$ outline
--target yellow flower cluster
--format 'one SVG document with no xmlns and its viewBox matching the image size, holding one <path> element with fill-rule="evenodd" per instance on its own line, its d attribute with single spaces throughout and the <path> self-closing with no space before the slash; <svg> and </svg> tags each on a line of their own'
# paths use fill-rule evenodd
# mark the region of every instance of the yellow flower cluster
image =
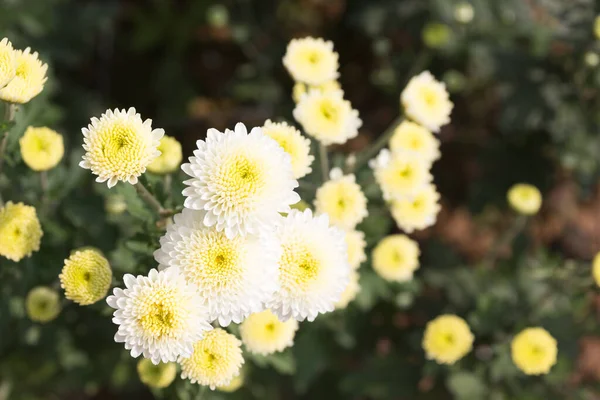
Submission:
<svg viewBox="0 0 600 400">
<path fill-rule="evenodd" d="M 19 203 L 8 202 L 0 211 L 0 255 L 16 262 L 20 261 L 22 258 L 30 256 L 34 251 L 38 251 L 43 233 L 34 207 Z"/>
<path fill-rule="evenodd" d="M 142 358 L 137 365 L 137 370 L 140 380 L 147 386 L 155 388 L 166 388 L 175 380 L 177 372 L 177 367 L 176 363 L 160 363 L 155 366 L 150 359 Z"/>
<path fill-rule="evenodd" d="M 97 250 L 87 249 L 89 250 L 76 251 L 66 260 L 59 278 L 61 283 L 61 287 L 65 290 L 65 297 L 81 305 L 89 305 L 103 299 L 109 290 L 112 278 L 112 271 L 107 260 Z"/>
<path fill-rule="evenodd" d="M 556 362 L 558 349 L 556 340 L 544 329 L 540 327 L 528 328 L 516 335 L 511 344 L 512 358 L 516 366 L 528 375 L 536 375 L 547 374 Z"/>
<path fill-rule="evenodd" d="M 23 136 L 19 139 L 21 153 L 23 160 L 28 167 L 35 171 L 45 171 L 55 167 L 63 157 L 64 151 L 63 139 L 61 135 L 54 131 L 46 127 L 28 127 Z"/>
<path fill-rule="evenodd" d="M 282 351 L 286 348 L 292 346 L 295 334 L 298 328 L 298 323 L 295 319 L 290 319 L 284 322 L 280 321 L 269 309 L 261 312 L 250 315 L 240 326 L 240 332 L 242 341 L 249 352 L 259 354 L 266 355 Z"/>
<path fill-rule="evenodd" d="M 7 38 L 0 40 L 0 99 L 12 103 L 24 104 L 28 102 L 42 91 L 46 82 L 47 64 L 42 63 L 38 58 L 37 52 L 31 53 L 30 47 L 23 50 L 14 50 Z"/>
<path fill-rule="evenodd" d="M 597 253 L 593 260 L 592 269 L 592 275 L 598 287 L 599 286 L 600 288 L 600 253 Z"/>
</svg>

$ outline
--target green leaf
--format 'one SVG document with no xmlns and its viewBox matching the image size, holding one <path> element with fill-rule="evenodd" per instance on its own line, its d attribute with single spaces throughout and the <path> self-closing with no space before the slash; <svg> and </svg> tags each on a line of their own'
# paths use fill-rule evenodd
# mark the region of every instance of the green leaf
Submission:
<svg viewBox="0 0 600 400">
<path fill-rule="evenodd" d="M 469 372 L 458 372 L 449 376 L 447 380 L 447 386 L 450 392 L 454 395 L 457 400 L 485 400 L 488 390 L 481 378 L 474 374 Z"/>
</svg>

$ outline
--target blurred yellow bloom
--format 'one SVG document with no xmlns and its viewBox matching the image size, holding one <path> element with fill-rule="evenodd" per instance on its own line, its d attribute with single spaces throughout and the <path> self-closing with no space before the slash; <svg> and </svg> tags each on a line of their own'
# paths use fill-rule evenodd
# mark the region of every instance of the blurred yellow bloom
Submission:
<svg viewBox="0 0 600 400">
<path fill-rule="evenodd" d="M 60 161 L 64 154 L 63 136 L 46 127 L 28 127 L 24 135 L 19 139 L 21 153 L 23 160 L 28 167 L 35 171 L 45 171 L 55 167 Z"/>
<path fill-rule="evenodd" d="M 539 210 L 542 203 L 542 196 L 538 188 L 532 185 L 520 183 L 521 184 L 516 184 L 510 188 L 507 194 L 508 201 L 511 207 L 520 214 L 527 215 L 535 215 Z"/>
<path fill-rule="evenodd" d="M 553 365 L 556 363 L 558 349 L 556 340 L 544 329 L 539 327 L 528 328 L 520 332 L 513 340 L 511 344 L 512 358 L 516 366 L 528 375 L 539 375 L 548 373 Z"/>
<path fill-rule="evenodd" d="M 292 97 L 295 103 L 299 103 L 303 95 L 307 93 L 311 90 L 316 90 L 322 92 L 326 92 L 330 91 L 341 90 L 341 87 L 338 81 L 332 80 L 316 86 L 312 86 L 301 82 L 296 82 L 293 89 Z"/>
<path fill-rule="evenodd" d="M 27 256 L 30 256 L 32 252 L 39 250 L 41 238 L 43 234 L 40 223 L 37 217 L 36 211 L 34 207 L 19 203 L 15 204 L 11 202 L 7 202 L 5 206 L 0 211 L 0 255 L 16 262 Z"/>
<path fill-rule="evenodd" d="M 437 81 L 429 71 L 425 71 L 411 79 L 401 95 L 401 101 L 406 116 L 433 132 L 439 132 L 440 128 L 450 122 L 450 115 L 453 108 L 453 104 L 450 100 L 444 83 Z"/>
<path fill-rule="evenodd" d="M 154 365 L 150 359 L 142 358 L 137 365 L 137 370 L 140 380 L 147 386 L 155 388 L 164 388 L 169 386 L 173 382 L 176 377 L 177 369 L 176 363 L 159 363 L 158 365 Z"/>
<path fill-rule="evenodd" d="M 61 287 L 65 290 L 65 297 L 81 305 L 90 305 L 104 298 L 110 288 L 112 277 L 112 272 L 108 261 L 98 251 L 87 249 L 89 250 L 77 251 L 66 260 L 59 278 L 61 283 Z"/>
<path fill-rule="evenodd" d="M 330 174 L 331 179 L 317 189 L 314 203 L 316 214 L 328 214 L 329 218 L 331 224 L 346 229 L 352 229 L 368 215 L 366 197 L 357 183 L 353 174 L 343 175 L 342 171 L 338 168 L 334 168 Z"/>
<path fill-rule="evenodd" d="M 252 314 L 241 323 L 240 328 L 240 333 L 242 341 L 246 348 L 249 352 L 264 355 L 280 352 L 293 345 L 295 334 L 298 328 L 298 322 L 292 318 L 284 322 L 280 321 L 269 309 L 261 312 Z"/>
<path fill-rule="evenodd" d="M 429 184 L 416 191 L 412 196 L 408 196 L 392 201 L 390 208 L 393 218 L 400 229 L 407 233 L 411 233 L 415 230 L 422 230 L 436 223 L 438 213 L 440 209 L 439 200 L 440 196 L 433 184 Z"/>
<path fill-rule="evenodd" d="M 341 90 L 334 90 L 323 92 L 319 90 L 311 89 L 307 94 L 303 95 L 293 111 L 294 118 L 300 123 L 306 133 L 325 145 L 338 144 L 342 144 L 358 135 L 358 129 L 363 125 L 357 110 L 353 109 L 349 101 L 345 100 Z"/>
<path fill-rule="evenodd" d="M 439 364 L 453 364 L 464 356 L 472 349 L 472 345 L 474 338 L 467 323 L 461 318 L 455 315 L 446 314 L 438 317 L 428 323 L 425 330 L 422 345 L 428 359 L 433 359 Z"/>
<path fill-rule="evenodd" d="M 426 24 L 422 32 L 422 39 L 426 46 L 435 49 L 444 47 L 449 41 L 451 37 L 452 33 L 451 29 L 447 25 L 433 22 Z"/>
<path fill-rule="evenodd" d="M 217 390 L 227 393 L 232 393 L 236 391 L 242 387 L 244 383 L 244 379 L 243 370 L 242 370 L 239 375 L 238 375 L 232 379 L 230 383 L 226 385 L 217 386 Z"/>
<path fill-rule="evenodd" d="M 158 150 L 162 153 L 150 163 L 147 168 L 150 172 L 157 174 L 167 174 L 172 173 L 179 169 L 182 159 L 182 145 L 174 138 L 166 135 L 162 137 L 158 146 Z"/>
<path fill-rule="evenodd" d="M 470 3 L 466 2 L 462 2 L 457 4 L 454 8 L 454 16 L 455 20 L 461 23 L 466 24 L 472 21 L 475 13 L 473 7 Z"/>
<path fill-rule="evenodd" d="M 319 85 L 329 81 L 335 80 L 338 76 L 338 55 L 333 49 L 333 43 L 319 38 L 306 37 L 301 39 L 292 39 L 288 45 L 286 53 L 282 62 L 294 80 L 312 85 Z"/>
<path fill-rule="evenodd" d="M 276 141 L 291 158 L 292 170 L 295 180 L 303 177 L 312 171 L 311 167 L 314 157 L 310 153 L 310 140 L 302 135 L 299 130 L 285 122 L 277 123 L 267 120 L 262 128 L 263 133 Z"/>
<path fill-rule="evenodd" d="M 335 309 L 343 309 L 347 307 L 349 303 L 355 299 L 360 290 L 359 279 L 359 275 L 357 271 L 351 271 L 350 275 L 350 279 L 345 289 L 337 303 L 335 305 Z"/>
<path fill-rule="evenodd" d="M 15 76 L 4 88 L 0 89 L 0 99 L 12 103 L 16 103 L 23 104 L 28 102 L 42 91 L 46 82 L 47 64 L 43 64 L 38 58 L 38 52 L 30 53 L 30 48 L 27 48 L 23 51 L 19 50 L 15 50 L 15 55 L 17 64 Z"/>
<path fill-rule="evenodd" d="M 219 386 L 224 386 L 230 384 L 232 379 L 240 374 L 240 370 L 244 360 L 242 356 L 241 343 L 235 336 L 218 327 L 205 334 L 204 338 L 195 344 L 193 354 L 188 358 L 180 358 L 179 362 L 181 366 L 183 379 L 189 379 L 193 383 L 198 383 L 201 385 L 208 386 L 213 390 Z"/>
<path fill-rule="evenodd" d="M 366 242 L 364 238 L 364 233 L 360 231 L 354 230 L 347 230 L 345 238 L 346 240 L 348 255 L 348 262 L 351 268 L 351 269 L 355 270 L 359 268 L 362 262 L 366 261 L 366 253 L 365 255 Z"/>
<path fill-rule="evenodd" d="M 26 300 L 26 311 L 29 318 L 33 321 L 44 323 L 54 320 L 59 314 L 61 310 L 59 294 L 54 290 L 48 287 L 42 286 L 38 286 L 29 291 Z"/>
<path fill-rule="evenodd" d="M 390 281 L 404 282 L 412 279 L 414 271 L 419 268 L 419 259 L 420 251 L 417 243 L 404 235 L 397 234 L 390 235 L 382 239 L 377 245 L 373 251 L 372 256 L 372 262 L 374 270 L 384 279 Z"/>
<path fill-rule="evenodd" d="M 16 73 L 17 64 L 16 59 L 16 53 L 13 49 L 11 42 L 7 38 L 3 38 L 0 42 L 0 89 L 4 87 L 15 77 Z"/>
<path fill-rule="evenodd" d="M 596 38 L 600 40 L 600 15 L 599 15 L 595 18 L 594 25 L 594 33 L 596 37 Z"/>
<path fill-rule="evenodd" d="M 597 253 L 593 260 L 592 273 L 594 279 L 597 285 L 600 287 L 600 253 Z"/>
<path fill-rule="evenodd" d="M 105 202 L 105 210 L 108 214 L 117 215 L 121 214 L 127 210 L 127 204 L 123 195 L 116 194 L 112 195 L 106 197 Z"/>
<path fill-rule="evenodd" d="M 408 121 L 404 121 L 397 126 L 391 139 L 389 145 L 393 153 L 411 152 L 416 154 L 421 158 L 429 165 L 440 157 L 439 144 L 439 140 L 427 129 L 415 123 Z"/>
</svg>

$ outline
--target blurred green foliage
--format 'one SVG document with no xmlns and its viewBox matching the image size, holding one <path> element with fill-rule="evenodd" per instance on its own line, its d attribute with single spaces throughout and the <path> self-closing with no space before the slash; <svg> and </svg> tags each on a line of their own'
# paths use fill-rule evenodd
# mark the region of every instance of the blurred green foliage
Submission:
<svg viewBox="0 0 600 400">
<path fill-rule="evenodd" d="M 589 0 L 280 0 L 179 1 L 55 0 L 0 0 L 0 29 L 19 49 L 31 45 L 51 67 L 46 91 L 19 111 L 8 142 L 7 176 L 0 176 L 0 191 L 5 199 L 24 201 L 37 207 L 44 231 L 41 251 L 17 264 L 0 258 L 0 399 L 58 399 L 195 398 L 197 387 L 179 379 L 168 389 L 150 392 L 137 378 L 134 359 L 113 340 L 115 329 L 104 301 L 84 308 L 65 301 L 59 318 L 46 326 L 34 323 L 25 316 L 24 300 L 28 291 L 38 285 L 57 286 L 57 276 L 72 248 L 95 246 L 109 256 L 116 285 L 124 273 L 144 273 L 155 264 L 152 256 L 160 231 L 151 212 L 127 184 L 108 191 L 77 165 L 82 154 L 80 128 L 107 108 L 134 106 L 183 143 L 187 154 L 209 126 L 221 129 L 239 121 L 258 126 L 271 117 L 292 120 L 291 82 L 280 62 L 291 37 L 310 34 L 333 40 L 340 55 L 342 87 L 365 123 L 359 138 L 337 150 L 341 153 L 355 152 L 383 131 L 398 113 L 398 97 L 408 77 L 427 68 L 449 85 L 455 105 L 452 124 L 441 133 L 443 158 L 433 168 L 445 206 L 437 228 L 418 236 L 422 249 L 421 268 L 409 284 L 388 284 L 375 274 L 367 261 L 361 268 L 361 292 L 348 308 L 300 325 L 294 347 L 272 357 L 247 356 L 246 385 L 234 394 L 206 393 L 205 399 L 450 399 L 469 400 L 600 399 L 600 357 L 585 361 L 586 352 L 593 352 L 580 339 L 600 336 L 600 306 L 589 271 L 589 258 L 600 249 L 598 228 L 586 228 L 585 221 L 600 227 L 599 213 L 576 214 L 582 205 L 598 202 L 594 192 L 600 170 L 600 69 L 585 54 L 600 52 L 600 41 L 593 36 L 593 20 L 600 9 L 600 2 Z M 472 353 L 449 368 L 425 360 L 420 343 L 425 322 L 446 311 L 466 318 L 477 338 Z M 506 188 L 521 180 L 540 186 L 549 201 L 547 212 L 516 237 L 511 248 L 494 264 L 484 256 L 514 221 L 505 203 Z M 28 125 L 47 125 L 64 134 L 68 156 L 50 173 L 47 195 L 42 194 L 38 177 L 19 160 L 18 139 Z M 511 363 L 509 345 L 513 334 L 531 325 L 543 325 L 559 342 L 559 362 L 546 377 L 526 377 Z M 396 230 L 367 169 L 357 175 L 370 201 L 371 218 L 359 228 L 365 232 L 369 251 L 383 235 Z M 182 204 L 180 176 L 175 176 L 169 189 L 160 177 L 145 176 L 145 184 L 171 207 Z M 470 248 L 480 243 L 467 237 L 474 226 L 491 235 L 482 250 Z M 456 7 L 468 2 L 473 8 L 472 21 L 457 20 Z M 125 202 L 127 212 L 117 215 L 105 202 Z M 553 217 L 567 219 L 556 230 Z M 310 201 L 312 191 L 304 188 L 303 197 Z M 308 179 L 318 182 L 318 169 Z"/>
</svg>

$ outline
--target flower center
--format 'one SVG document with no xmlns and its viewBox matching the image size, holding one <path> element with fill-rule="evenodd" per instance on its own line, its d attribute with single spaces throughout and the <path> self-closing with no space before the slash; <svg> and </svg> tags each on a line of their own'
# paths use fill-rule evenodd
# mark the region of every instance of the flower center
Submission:
<svg viewBox="0 0 600 400">
<path fill-rule="evenodd" d="M 321 59 L 321 55 L 320 53 L 316 51 L 312 51 L 311 53 L 310 51 L 307 57 L 309 63 L 313 65 L 315 65 L 319 63 Z"/>
<path fill-rule="evenodd" d="M 176 325 L 176 317 L 170 304 L 165 304 L 162 302 L 154 302 L 148 308 L 148 312 L 140 318 L 140 323 L 143 330 L 151 336 L 155 338 L 162 338 L 162 337 L 170 334 Z"/>
<path fill-rule="evenodd" d="M 216 186 L 220 193 L 222 201 L 227 205 L 231 207 L 240 207 L 244 202 L 252 200 L 261 190 L 264 186 L 265 182 L 265 172 L 261 168 L 259 163 L 242 155 L 238 155 L 223 163 L 222 167 L 216 173 Z"/>
<path fill-rule="evenodd" d="M 427 89 L 424 88 L 421 93 L 422 95 L 423 100 L 425 104 L 431 107 L 433 107 L 437 104 L 438 100 L 438 97 L 434 91 Z"/>
<path fill-rule="evenodd" d="M 338 108 L 334 106 L 331 102 L 327 101 L 323 101 L 320 106 L 320 110 L 321 114 L 327 121 L 336 123 L 339 119 L 339 112 Z"/>
<path fill-rule="evenodd" d="M 20 78 L 25 78 L 27 74 L 29 69 L 26 62 L 22 62 L 20 63 L 19 63 L 16 69 L 16 76 Z"/>
<path fill-rule="evenodd" d="M 303 291 L 308 289 L 310 284 L 314 282 L 317 278 L 320 270 L 320 265 L 319 261 L 308 248 L 300 245 L 290 244 L 283 244 L 283 254 L 280 263 L 281 271 L 280 279 L 283 288 L 290 290 L 298 290 Z"/>
</svg>

